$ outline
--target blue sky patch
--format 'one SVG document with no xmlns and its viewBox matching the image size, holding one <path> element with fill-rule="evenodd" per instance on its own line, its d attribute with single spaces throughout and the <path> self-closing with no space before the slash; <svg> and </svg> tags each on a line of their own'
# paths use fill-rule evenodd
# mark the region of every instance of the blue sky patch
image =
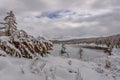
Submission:
<svg viewBox="0 0 120 80">
<path fill-rule="evenodd" d="M 67 14 L 65 13 L 70 13 L 72 11 L 68 10 L 57 10 L 59 11 L 49 12 L 44 12 L 40 15 L 36 16 L 38 18 L 47 17 L 51 19 L 54 19 L 63 17 L 64 16 L 60 13 Z"/>
<path fill-rule="evenodd" d="M 82 16 L 87 16 L 85 15 L 90 16 L 90 14 L 83 14 L 82 12 L 82 14 L 69 10 L 65 9 L 67 10 L 60 10 L 51 12 L 47 11 L 49 12 L 44 12 L 40 15 L 36 16 L 36 18 L 40 18 L 47 17 L 51 19 L 54 19 L 61 18 L 67 15 L 71 16 L 75 16 L 75 15 L 79 17 Z"/>
</svg>

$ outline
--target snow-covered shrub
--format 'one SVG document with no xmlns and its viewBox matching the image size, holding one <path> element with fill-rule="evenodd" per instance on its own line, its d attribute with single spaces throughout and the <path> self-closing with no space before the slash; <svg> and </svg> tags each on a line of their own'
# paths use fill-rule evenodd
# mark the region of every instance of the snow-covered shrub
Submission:
<svg viewBox="0 0 120 80">
<path fill-rule="evenodd" d="M 107 55 L 107 59 L 105 61 L 105 68 L 111 68 L 112 66 L 112 64 Z"/>
<path fill-rule="evenodd" d="M 80 72 L 79 67 L 78 70 L 76 77 L 76 80 L 83 80 L 83 78 Z"/>
</svg>

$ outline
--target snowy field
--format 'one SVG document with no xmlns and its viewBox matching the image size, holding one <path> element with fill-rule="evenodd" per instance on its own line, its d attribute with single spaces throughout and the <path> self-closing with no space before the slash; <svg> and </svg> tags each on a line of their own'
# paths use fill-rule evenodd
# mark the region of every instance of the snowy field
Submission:
<svg viewBox="0 0 120 80">
<path fill-rule="evenodd" d="M 31 60 L 32 59 L 17 58 L 6 56 L 8 57 L 0 57 L 0 80 L 120 80 L 120 57 L 117 55 L 120 55 L 119 50 L 116 50 L 116 49 L 112 52 L 115 54 L 110 57 L 109 58 L 112 63 L 112 67 L 109 69 L 105 69 L 104 67 L 105 63 L 104 62 L 106 58 L 106 55 L 102 52 L 104 51 L 93 50 L 87 49 L 83 49 L 83 58 L 81 61 L 79 58 L 79 53 L 78 55 L 79 49 L 80 48 L 75 45 L 66 45 L 67 50 L 68 54 L 69 52 L 70 58 L 63 57 L 59 56 L 60 48 L 61 50 L 61 45 L 54 45 L 54 49 L 55 50 L 51 51 L 51 54 L 43 58 L 42 57 L 38 57 Z M 0 53 L 3 53 L 2 50 Z"/>
</svg>

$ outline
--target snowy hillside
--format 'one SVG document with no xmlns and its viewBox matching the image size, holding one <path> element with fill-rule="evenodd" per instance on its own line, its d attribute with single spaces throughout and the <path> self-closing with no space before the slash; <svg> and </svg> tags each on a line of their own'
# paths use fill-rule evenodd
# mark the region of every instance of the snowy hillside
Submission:
<svg viewBox="0 0 120 80">
<path fill-rule="evenodd" d="M 88 62 L 83 62 L 78 60 L 72 59 L 64 59 L 59 57 L 55 57 L 49 56 L 45 58 L 40 59 L 42 58 L 34 59 L 35 60 L 22 59 L 7 57 L 0 57 L 0 80 L 31 80 L 107 80 L 107 77 L 102 75 L 96 71 L 94 70 L 97 68 L 96 64 Z M 71 63 L 71 64 L 68 63 L 72 62 Z M 113 80 L 112 78 L 111 80 Z"/>
<path fill-rule="evenodd" d="M 120 55 L 119 50 L 114 50 L 113 53 L 115 54 L 110 57 L 109 58 L 112 64 L 112 67 L 109 69 L 105 68 L 105 63 L 101 64 L 101 63 L 94 62 L 93 60 L 86 61 L 75 58 L 68 58 L 64 57 L 56 56 L 49 55 L 45 57 L 41 57 L 39 56 L 32 59 L 18 58 L 8 56 L 4 57 L 1 56 L 0 59 L 0 80 L 35 80 L 119 80 L 120 78 L 120 72 L 119 74 L 120 68 L 120 60 L 119 62 L 120 57 L 117 55 Z M 4 52 L 0 51 L 1 54 L 6 52 Z M 105 60 L 105 58 L 101 58 L 104 60 Z M 54 52 L 53 54 L 55 54 Z"/>
<path fill-rule="evenodd" d="M 115 69 L 115 66 L 112 70 L 106 69 L 102 66 L 99 66 L 95 63 L 91 62 L 87 62 L 81 61 L 77 59 L 68 58 L 58 57 L 50 56 L 49 54 L 49 56 L 42 58 L 36 58 L 31 60 L 22 58 L 4 57 L 0 57 L 0 79 L 3 80 L 21 80 L 22 77 L 22 80 L 115 80 L 114 77 L 117 77 L 117 80 L 119 80 L 120 76 L 119 75 L 119 70 L 120 68 L 117 64 Z M 119 59 L 119 57 L 114 56 L 110 59 L 115 60 Z"/>
</svg>

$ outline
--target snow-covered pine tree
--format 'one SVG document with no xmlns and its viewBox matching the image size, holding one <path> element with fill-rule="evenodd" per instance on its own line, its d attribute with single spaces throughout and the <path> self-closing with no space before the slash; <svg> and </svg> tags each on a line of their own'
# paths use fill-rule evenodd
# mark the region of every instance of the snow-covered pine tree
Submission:
<svg viewBox="0 0 120 80">
<path fill-rule="evenodd" d="M 16 19 L 16 18 L 13 12 L 11 11 L 7 13 L 7 16 L 3 19 L 5 20 L 4 24 L 6 31 L 5 29 L 6 36 L 5 34 L 3 39 L 0 35 L 0 49 L 4 51 L 7 54 L 11 56 L 19 57 L 32 58 L 36 56 L 40 56 L 38 55 L 44 56 L 48 54 L 48 50 L 51 50 L 53 46 L 51 42 L 50 41 L 39 38 L 39 39 L 32 36 L 28 34 L 23 30 L 18 30 L 16 24 L 17 26 Z"/>
<path fill-rule="evenodd" d="M 4 18 L 5 24 L 6 22 L 5 26 L 7 29 L 6 28 L 7 32 L 8 37 L 9 36 L 16 30 L 17 30 L 16 24 L 17 24 L 15 15 L 14 15 L 13 11 L 9 11 L 11 12 L 8 12 L 6 17 Z"/>
</svg>

